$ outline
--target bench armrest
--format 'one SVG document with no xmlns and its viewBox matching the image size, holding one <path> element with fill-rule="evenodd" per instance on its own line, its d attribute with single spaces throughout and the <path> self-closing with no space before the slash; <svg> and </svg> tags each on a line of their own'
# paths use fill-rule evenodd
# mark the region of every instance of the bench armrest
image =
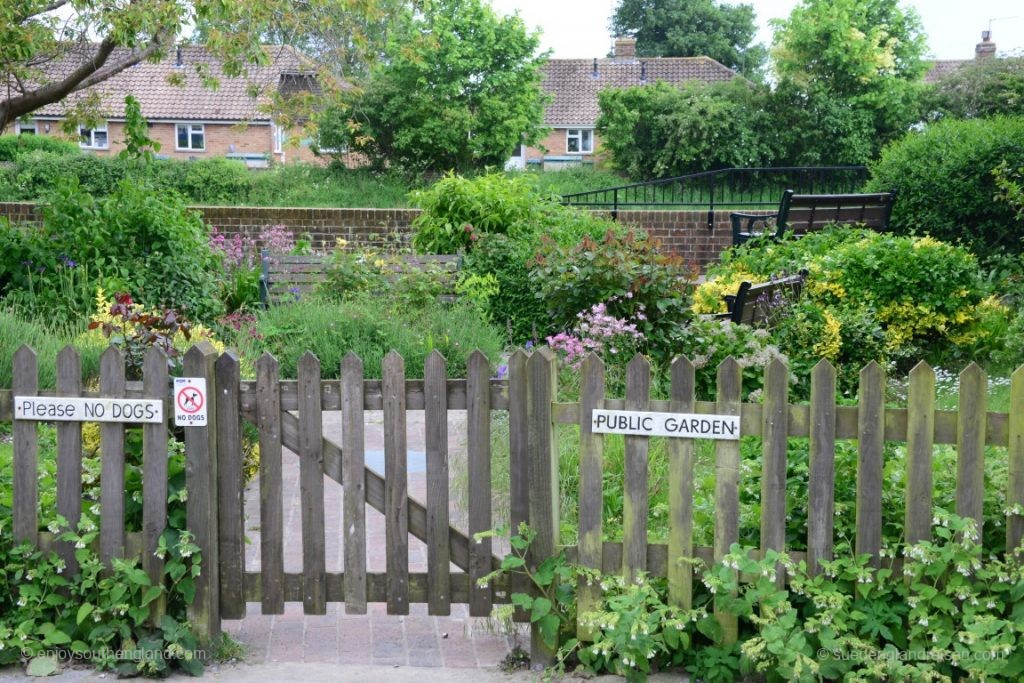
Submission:
<svg viewBox="0 0 1024 683">
<path fill-rule="evenodd" d="M 759 221 L 764 221 L 766 230 L 768 220 L 777 220 L 779 214 L 752 214 L 736 212 L 730 214 L 733 240 L 733 246 L 741 245 L 747 241 L 755 234 L 754 229 L 755 224 Z M 743 222 L 746 221 L 746 230 L 743 229 Z"/>
</svg>

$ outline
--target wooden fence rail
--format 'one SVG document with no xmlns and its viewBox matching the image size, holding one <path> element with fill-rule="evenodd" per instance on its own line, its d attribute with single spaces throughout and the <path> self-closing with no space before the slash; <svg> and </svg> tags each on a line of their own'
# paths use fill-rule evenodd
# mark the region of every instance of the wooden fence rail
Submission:
<svg viewBox="0 0 1024 683">
<path fill-rule="evenodd" d="M 530 589 L 514 577 L 481 587 L 477 581 L 500 563 L 489 540 L 473 541 L 474 534 L 492 528 L 492 413 L 508 411 L 510 515 L 513 526 L 527 521 L 537 534 L 527 561 L 535 566 L 560 549 L 557 426 L 579 427 L 579 540 L 563 549 L 579 565 L 629 576 L 644 572 L 667 577 L 671 603 L 691 606 L 695 569 L 680 557 L 717 561 L 739 540 L 740 442 L 720 439 L 714 445 L 714 526 L 712 547 L 695 547 L 694 514 L 695 440 L 668 438 L 669 528 L 666 545 L 648 542 L 648 436 L 625 437 L 622 542 L 611 542 L 603 516 L 604 436 L 593 431 L 592 412 L 601 409 L 738 416 L 741 435 L 762 438 L 760 549 L 786 550 L 786 472 L 790 437 L 807 438 L 809 470 L 806 551 L 792 554 L 815 572 L 832 556 L 836 442 L 857 441 L 855 547 L 881 563 L 883 452 L 887 440 L 907 443 L 904 536 L 909 543 L 931 537 L 933 492 L 932 459 L 936 443 L 957 446 L 956 513 L 982 521 L 985 446 L 1006 447 L 1008 466 L 1006 548 L 1018 548 L 1024 532 L 1024 367 L 1012 374 L 1010 413 L 986 411 L 987 377 L 974 363 L 961 373 L 959 405 L 955 411 L 936 410 L 935 372 L 922 362 L 910 373 L 907 407 L 885 405 L 885 373 L 876 363 L 861 372 L 858 406 L 835 404 L 836 370 L 824 360 L 812 369 L 810 404 L 789 403 L 787 366 L 775 360 L 766 368 L 762 402 L 741 402 L 741 367 L 730 357 L 719 366 L 715 401 L 696 401 L 694 364 L 682 357 L 671 364 L 668 400 L 651 399 L 651 367 L 640 355 L 628 363 L 624 398 L 606 398 L 605 365 L 594 355 L 583 360 L 578 402 L 558 401 L 558 363 L 548 350 L 511 355 L 508 379 L 492 379 L 488 360 L 477 351 L 468 358 L 466 379 L 447 379 L 447 361 L 435 351 L 410 379 L 403 358 L 392 352 L 383 361 L 383 380 L 365 379 L 362 360 L 351 354 L 341 362 L 339 380 L 324 380 L 319 360 L 310 353 L 301 357 L 297 380 L 281 380 L 277 360 L 267 354 L 256 362 L 256 380 L 242 380 L 239 358 L 203 345 L 188 351 L 183 374 L 207 380 L 209 425 L 185 428 L 188 497 L 187 522 L 204 557 L 190 616 L 201 637 L 215 636 L 222 620 L 243 618 L 247 603 L 259 603 L 263 614 L 282 614 L 286 602 L 302 602 L 305 613 L 324 614 L 328 602 L 345 602 L 347 613 L 365 614 L 368 602 L 386 602 L 389 614 L 408 614 L 410 603 L 427 603 L 429 614 L 448 615 L 452 603 L 467 603 L 473 616 L 486 616 L 513 591 Z M 125 428 L 132 425 L 108 423 L 101 428 L 102 477 L 99 552 L 104 559 L 142 553 L 144 569 L 156 580 L 163 566 L 153 552 L 167 522 L 167 423 L 143 425 L 143 521 L 141 533 L 124 533 Z M 15 397 L 42 395 L 163 399 L 171 415 L 167 358 L 156 349 L 147 354 L 142 382 L 125 382 L 123 354 L 112 348 L 103 355 L 98 393 L 84 391 L 78 354 L 68 347 L 57 358 L 57 391 L 39 392 L 36 354 L 25 346 L 15 354 L 12 390 L 0 390 L 0 419 L 13 420 Z M 13 530 L 16 537 L 58 550 L 73 568 L 73 550 L 40 529 L 37 421 L 14 420 Z M 57 511 L 73 523 L 81 507 L 81 422 L 61 422 L 57 428 Z M 260 570 L 245 566 L 242 422 L 257 426 L 261 455 L 258 477 Z M 286 448 L 299 458 L 303 571 L 284 572 L 283 458 Z M 468 531 L 453 527 L 449 518 L 449 412 L 465 410 Z M 425 411 L 426 501 L 409 497 L 405 419 L 409 410 Z M 325 561 L 325 483 L 343 485 L 344 572 L 328 572 Z M 367 572 L 366 504 L 385 514 L 387 572 Z M 383 411 L 385 464 L 384 476 L 365 466 L 364 412 Z M 409 535 L 427 544 L 427 572 L 409 572 Z M 339 444 L 323 434 L 323 411 L 341 412 L 342 436 Z M 580 611 L 591 609 L 601 597 L 597 586 L 580 586 Z M 736 619 L 719 610 L 716 615 L 728 639 L 736 639 Z M 548 661 L 552 655 L 535 632 L 531 644 L 534 661 Z"/>
</svg>

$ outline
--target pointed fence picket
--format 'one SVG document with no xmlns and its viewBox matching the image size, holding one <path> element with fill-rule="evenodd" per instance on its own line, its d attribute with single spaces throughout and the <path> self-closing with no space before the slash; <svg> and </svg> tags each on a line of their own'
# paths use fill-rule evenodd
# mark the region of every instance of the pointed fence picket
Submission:
<svg viewBox="0 0 1024 683">
<path fill-rule="evenodd" d="M 762 401 L 743 403 L 741 366 L 731 357 L 719 365 L 715 401 L 696 400 L 694 364 L 682 357 L 672 363 L 667 401 L 651 397 L 651 364 L 639 355 L 627 365 L 624 398 L 607 397 L 604 363 L 592 354 L 581 362 L 579 401 L 560 400 L 557 359 L 547 350 L 510 355 L 507 377 L 492 377 L 490 361 L 477 351 L 468 358 L 466 379 L 449 379 L 447 359 L 435 351 L 408 378 L 405 360 L 393 351 L 383 360 L 383 379 L 365 379 L 362 359 L 350 353 L 340 364 L 340 380 L 322 380 L 320 361 L 310 353 L 300 358 L 296 380 L 281 379 L 277 360 L 267 353 L 255 363 L 255 380 L 242 379 L 239 358 L 201 344 L 185 354 L 184 374 L 206 379 L 210 406 L 208 426 L 185 428 L 188 497 L 186 521 L 204 557 L 190 616 L 204 639 L 217 635 L 221 619 L 243 618 L 249 601 L 266 614 L 283 614 L 285 602 L 302 602 L 305 613 L 323 614 L 329 602 L 345 602 L 347 613 L 365 614 L 368 602 L 386 602 L 388 614 L 408 614 L 410 603 L 427 603 L 429 614 L 449 615 L 452 603 L 468 603 L 472 615 L 488 615 L 494 604 L 509 602 L 511 592 L 531 589 L 516 576 L 478 584 L 500 561 L 489 537 L 476 535 L 492 528 L 492 414 L 508 411 L 510 523 L 528 522 L 536 535 L 526 561 L 535 567 L 561 549 L 583 567 L 632 577 L 642 572 L 667 578 L 671 603 L 691 607 L 698 568 L 684 557 L 710 563 L 724 556 L 739 539 L 740 442 L 714 442 L 713 546 L 696 547 L 694 513 L 695 439 L 667 438 L 669 523 L 666 545 L 648 541 L 648 446 L 650 436 L 626 436 L 622 542 L 605 541 L 614 532 L 604 519 L 604 435 L 594 432 L 590 416 L 596 408 L 739 416 L 742 436 L 761 437 L 760 551 L 787 551 L 787 459 L 794 437 L 808 439 L 807 550 L 790 554 L 815 573 L 832 557 L 836 442 L 857 442 L 855 546 L 877 565 L 900 561 L 881 557 L 883 452 L 886 441 L 907 443 L 904 535 L 908 543 L 931 538 L 934 445 L 957 446 L 957 514 L 982 519 L 985 446 L 1006 447 L 1008 463 L 1006 548 L 1017 548 L 1024 537 L 1024 367 L 1012 374 L 1009 414 L 986 411 L 986 374 L 974 363 L 961 372 L 958 410 L 936 411 L 935 372 L 923 362 L 910 372 L 907 407 L 885 405 L 885 372 L 873 362 L 862 370 L 857 405 L 836 405 L 836 369 L 824 360 L 812 369 L 810 404 L 790 404 L 788 367 L 776 360 L 766 368 Z M 124 532 L 125 429 L 132 426 L 109 423 L 101 427 L 102 470 L 99 551 L 104 560 L 142 554 L 142 567 L 156 581 L 164 565 L 154 552 L 167 523 L 167 424 L 143 425 L 143 522 L 141 532 Z M 0 390 L 0 419 L 12 420 L 15 396 L 162 398 L 170 408 L 167 357 L 157 349 L 146 355 L 142 382 L 126 382 L 123 355 L 113 348 L 103 354 L 98 392 L 83 388 L 79 355 L 69 347 L 57 356 L 57 390 L 39 390 L 36 353 L 24 346 L 15 353 L 12 390 Z M 74 572 L 74 549 L 39 528 L 37 422 L 18 420 L 13 422 L 13 530 L 14 536 L 58 551 Z M 560 546 L 557 429 L 561 424 L 579 429 L 579 539 Z M 259 436 L 260 568 L 245 567 L 242 438 L 244 421 L 256 426 Z M 57 426 L 57 511 L 73 525 L 81 509 L 81 423 L 64 422 Z M 284 572 L 282 459 L 285 448 L 299 456 L 302 541 L 302 572 Z M 468 514 L 466 530 L 451 526 L 448 429 L 452 411 L 466 411 Z M 324 479 L 343 486 L 343 572 L 326 571 Z M 407 411 L 425 411 L 426 500 L 409 495 L 406 432 Z M 366 505 L 386 515 L 386 572 L 367 572 Z M 365 467 L 364 412 L 384 411 L 385 475 Z M 409 571 L 409 535 L 427 545 L 427 572 Z M 323 411 L 341 411 L 341 443 L 323 435 Z M 579 593 L 580 614 L 597 606 L 601 595 L 598 584 L 583 584 Z M 534 630 L 530 653 L 536 663 L 550 662 L 554 654 Z M 715 611 L 727 642 L 737 637 L 735 616 Z M 157 619 L 164 606 L 157 600 L 151 614 Z"/>
</svg>

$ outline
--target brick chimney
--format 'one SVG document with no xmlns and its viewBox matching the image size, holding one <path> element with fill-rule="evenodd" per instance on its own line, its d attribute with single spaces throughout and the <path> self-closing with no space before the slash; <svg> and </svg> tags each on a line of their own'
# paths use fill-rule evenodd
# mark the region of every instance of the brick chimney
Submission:
<svg viewBox="0 0 1024 683">
<path fill-rule="evenodd" d="M 636 56 L 636 39 L 631 37 L 616 37 L 614 44 L 614 59 L 634 59 Z"/>
<path fill-rule="evenodd" d="M 995 43 L 991 41 L 991 30 L 986 30 L 982 32 L 982 41 L 976 45 L 975 54 L 975 59 L 979 60 L 994 57 L 996 52 L 996 47 Z"/>
</svg>

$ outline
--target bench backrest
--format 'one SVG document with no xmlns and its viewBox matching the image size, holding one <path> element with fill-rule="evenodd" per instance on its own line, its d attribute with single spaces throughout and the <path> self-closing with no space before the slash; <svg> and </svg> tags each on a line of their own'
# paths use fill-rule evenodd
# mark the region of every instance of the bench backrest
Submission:
<svg viewBox="0 0 1024 683">
<path fill-rule="evenodd" d="M 330 256 L 320 255 L 272 254 L 265 249 L 261 251 L 262 270 L 260 284 L 260 297 L 263 304 L 295 301 L 310 293 L 323 281 L 330 266 Z M 391 267 L 396 273 L 410 269 L 438 268 L 453 274 L 452 282 L 459 265 L 459 255 L 422 255 L 411 254 L 402 256 L 401 263 Z"/>
<path fill-rule="evenodd" d="M 800 296 L 806 273 L 801 271 L 801 274 L 782 278 L 762 283 L 742 282 L 735 297 L 726 297 L 729 307 L 729 320 L 734 323 L 740 323 L 752 326 L 770 326 L 773 322 L 773 318 L 783 303 L 794 300 Z"/>
<path fill-rule="evenodd" d="M 878 230 L 888 230 L 895 193 L 890 192 L 863 194 L 804 195 L 794 194 L 792 190 L 787 190 L 783 195 L 777 221 L 777 236 L 781 238 L 786 229 L 800 235 L 819 230 L 832 223 L 861 223 L 870 228 Z"/>
</svg>

